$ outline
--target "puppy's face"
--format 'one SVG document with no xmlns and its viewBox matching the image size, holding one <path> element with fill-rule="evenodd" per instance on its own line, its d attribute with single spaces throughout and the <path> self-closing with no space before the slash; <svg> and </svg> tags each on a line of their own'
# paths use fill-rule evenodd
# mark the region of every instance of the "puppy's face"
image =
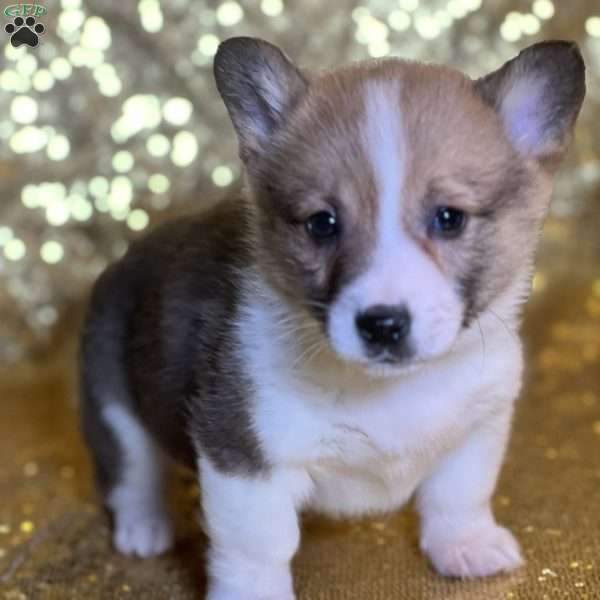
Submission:
<svg viewBox="0 0 600 600">
<path fill-rule="evenodd" d="M 462 330 L 470 325 L 530 265 L 539 226 L 549 200 L 551 171 L 567 140 L 584 95 L 583 66 L 578 51 L 571 44 L 553 43 L 534 46 L 490 76 L 475 82 L 453 70 L 395 60 L 364 63 L 307 80 L 274 46 L 254 40 L 236 38 L 222 45 L 215 62 L 216 79 L 240 138 L 240 148 L 259 213 L 262 268 L 272 283 L 299 311 L 318 322 L 332 349 L 343 359 L 366 365 L 408 365 L 447 353 Z M 555 68 L 558 60 L 564 67 L 560 80 Z"/>
</svg>

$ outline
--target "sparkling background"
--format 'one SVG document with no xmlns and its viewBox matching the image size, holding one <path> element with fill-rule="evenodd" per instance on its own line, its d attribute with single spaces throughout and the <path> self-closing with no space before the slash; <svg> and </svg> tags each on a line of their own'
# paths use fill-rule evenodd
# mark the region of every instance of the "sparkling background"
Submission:
<svg viewBox="0 0 600 600">
<path fill-rule="evenodd" d="M 6 34 L 0 67 L 0 360 L 15 362 L 52 345 L 54 332 L 108 261 L 120 256 L 131 238 L 172 211 L 192 207 L 231 184 L 239 175 L 235 139 L 212 80 L 212 58 L 221 39 L 241 34 L 262 36 L 280 44 L 302 64 L 318 69 L 348 61 L 391 54 L 410 58 L 448 62 L 476 77 L 497 67 L 522 47 L 539 39 L 563 36 L 580 39 L 588 61 L 590 90 L 576 151 L 572 156 L 578 166 L 567 182 L 570 194 L 558 195 L 553 211 L 559 216 L 579 211 L 587 189 L 598 181 L 600 170 L 591 128 L 585 127 L 598 107 L 598 68 L 600 61 L 600 8 L 593 14 L 594 1 L 554 4 L 549 0 L 482 2 L 478 0 L 377 0 L 361 5 L 348 0 L 335 2 L 266 0 L 240 3 L 230 0 L 222 2 L 141 0 L 137 2 L 63 0 L 47 3 L 46 30 L 39 48 L 11 47 Z"/>
<path fill-rule="evenodd" d="M 389 519 L 334 523 L 310 518 L 295 565 L 300 600 L 421 600 L 600 598 L 600 84 L 600 6 L 597 0 L 552 2 L 548 0 L 376 0 L 360 3 L 348 0 L 166 1 L 46 0 L 45 32 L 39 48 L 13 48 L 0 27 L 0 353 L 0 443 L 0 599 L 188 599 L 200 597 L 204 584 L 201 562 L 205 542 L 193 521 L 198 490 L 189 476 L 182 477 L 173 500 L 178 510 L 178 544 L 175 554 L 143 563 L 111 553 L 107 521 L 94 500 L 88 463 L 76 431 L 73 326 L 90 283 L 107 262 L 123 254 L 129 240 L 169 216 L 194 209 L 234 185 L 239 175 L 235 137 L 212 81 L 211 64 L 219 41 L 233 35 L 258 35 L 279 44 L 302 65 L 316 69 L 384 54 L 449 63 L 476 77 L 499 66 L 526 45 L 542 39 L 571 38 L 580 43 L 588 65 L 588 93 L 574 144 L 559 178 L 549 220 L 546 225 L 524 329 L 529 369 L 509 454 L 495 502 L 498 518 L 514 530 L 524 547 L 528 565 L 514 575 L 471 583 L 451 582 L 434 576 L 417 550 L 417 523 L 410 510 Z"/>
</svg>

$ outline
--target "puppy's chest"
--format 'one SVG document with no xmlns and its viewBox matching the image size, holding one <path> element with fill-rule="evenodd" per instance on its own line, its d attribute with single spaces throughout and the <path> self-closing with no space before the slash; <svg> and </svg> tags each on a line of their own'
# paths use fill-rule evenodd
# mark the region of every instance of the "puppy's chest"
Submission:
<svg viewBox="0 0 600 600">
<path fill-rule="evenodd" d="M 275 375 L 268 386 L 264 387 L 256 409 L 256 419 L 262 444 L 275 462 L 289 463 L 326 470 L 365 471 L 383 478 L 398 477 L 426 469 L 431 461 L 454 445 L 464 434 L 470 420 L 456 417 L 462 413 L 461 406 L 467 402 L 468 389 L 449 393 L 425 378 L 416 377 L 402 386 L 381 384 L 372 389 L 357 390 L 340 384 L 323 387 L 281 375 Z"/>
<path fill-rule="evenodd" d="M 417 378 L 404 386 L 382 385 L 372 390 L 352 390 L 340 385 L 324 389 L 280 375 L 275 376 L 264 389 L 256 408 L 255 420 L 262 446 L 273 463 L 300 468 L 310 474 L 315 486 L 308 505 L 316 510 L 335 515 L 357 515 L 369 511 L 388 511 L 402 506 L 439 458 L 461 440 L 470 426 L 469 419 L 456 418 L 467 399 L 443 392 L 427 378 Z"/>
<path fill-rule="evenodd" d="M 374 509 L 381 508 L 385 510 L 401 504 L 406 500 L 435 460 L 452 446 L 460 435 L 458 428 L 446 423 L 424 423 L 413 415 L 408 415 L 382 400 L 382 406 L 372 407 L 366 414 L 356 415 L 354 411 L 342 410 L 329 416 L 328 420 L 321 425 L 321 435 L 318 441 L 314 440 L 314 454 L 307 459 L 307 468 L 317 485 L 317 503 L 328 509 L 328 499 L 335 496 L 335 510 L 342 510 L 346 496 L 354 501 L 361 497 L 361 503 Z"/>
</svg>

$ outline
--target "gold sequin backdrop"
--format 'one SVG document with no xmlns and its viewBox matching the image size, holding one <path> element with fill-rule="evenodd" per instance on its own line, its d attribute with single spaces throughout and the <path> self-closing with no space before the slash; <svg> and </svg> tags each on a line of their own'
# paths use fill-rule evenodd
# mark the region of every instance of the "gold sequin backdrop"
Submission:
<svg viewBox="0 0 600 600">
<path fill-rule="evenodd" d="M 541 248 L 533 292 L 524 327 L 529 363 L 527 381 L 516 419 L 514 436 L 495 502 L 498 518 L 514 530 L 524 546 L 528 565 L 516 574 L 480 582 L 448 582 L 434 575 L 416 549 L 416 524 L 410 511 L 385 519 L 354 523 L 307 520 L 303 544 L 295 564 L 300 599 L 407 599 L 600 598 L 600 127 L 599 123 L 600 7 L 599 0 L 371 0 L 222 0 L 38 0 L 47 13 L 37 18 L 46 27 L 36 48 L 12 46 L 3 28 L 13 17 L 0 15 L 0 208 L 0 362 L 5 365 L 0 371 L 0 599 L 188 599 L 201 596 L 203 539 L 193 521 L 195 485 L 184 477 L 174 500 L 179 510 L 179 543 L 175 554 L 147 562 L 122 559 L 111 553 L 106 521 L 94 502 L 88 465 L 76 429 L 73 382 L 73 326 L 90 283 L 107 262 L 121 255 L 132 238 L 172 214 L 198 206 L 234 183 L 239 174 L 235 138 L 212 81 L 211 61 L 220 40 L 237 34 L 262 36 L 278 43 L 305 66 L 326 67 L 357 59 L 390 55 L 450 63 L 475 76 L 495 68 L 525 45 L 547 38 L 572 38 L 580 43 L 588 66 L 588 94 L 574 144 L 559 180 Z"/>
</svg>

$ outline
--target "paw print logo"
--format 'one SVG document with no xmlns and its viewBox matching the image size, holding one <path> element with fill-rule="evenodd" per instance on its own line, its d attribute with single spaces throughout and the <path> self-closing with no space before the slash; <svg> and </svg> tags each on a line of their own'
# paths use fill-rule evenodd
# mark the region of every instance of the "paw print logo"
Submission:
<svg viewBox="0 0 600 600">
<path fill-rule="evenodd" d="M 39 35 L 43 34 L 45 30 L 44 24 L 36 23 L 36 19 L 32 16 L 28 16 L 25 20 L 22 17 L 18 16 L 14 18 L 13 23 L 8 23 L 5 27 L 5 32 L 11 35 L 10 39 L 12 46 L 17 47 L 25 44 L 31 47 L 36 47 L 39 42 Z"/>
</svg>

